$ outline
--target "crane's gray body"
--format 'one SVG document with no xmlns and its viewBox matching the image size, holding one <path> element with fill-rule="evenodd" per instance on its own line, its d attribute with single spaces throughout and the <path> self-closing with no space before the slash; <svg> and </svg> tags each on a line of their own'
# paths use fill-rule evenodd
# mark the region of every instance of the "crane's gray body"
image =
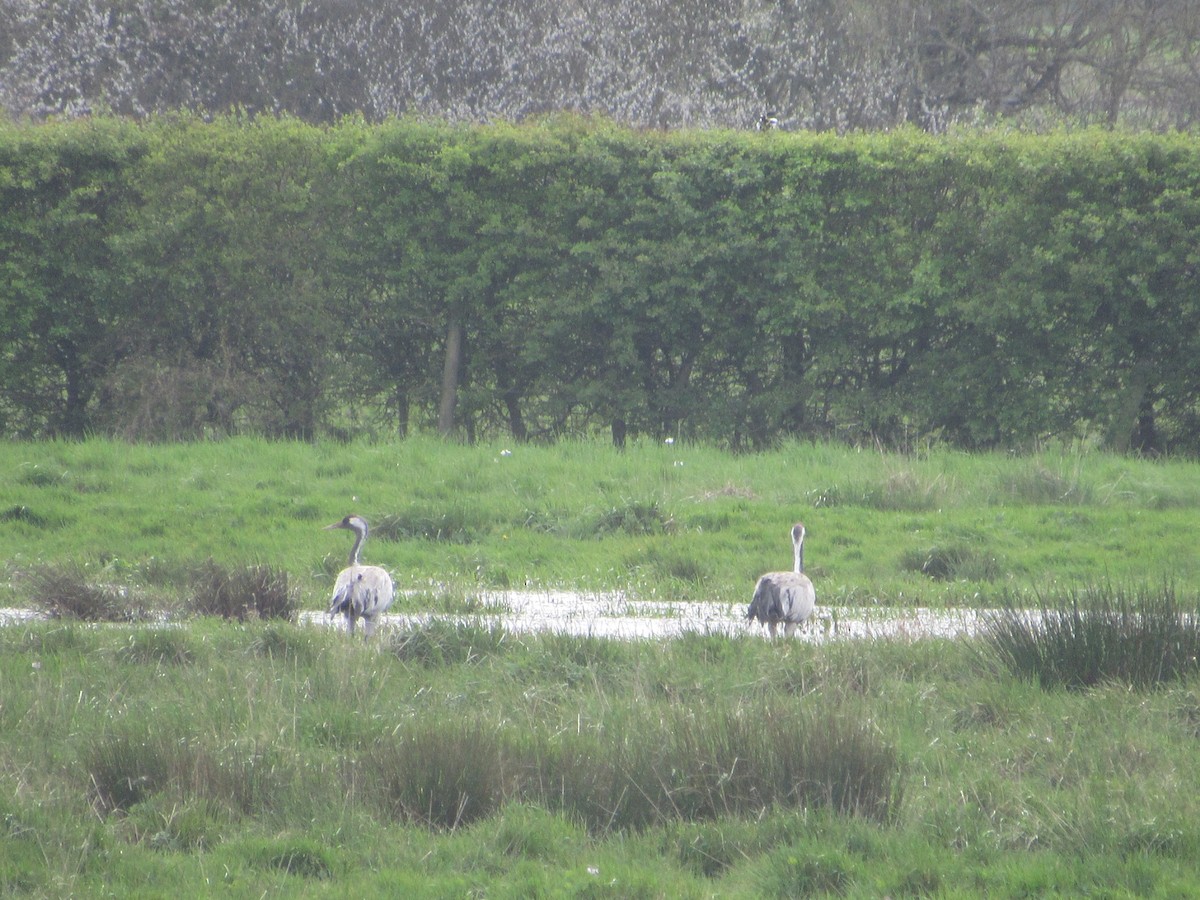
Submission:
<svg viewBox="0 0 1200 900">
<path fill-rule="evenodd" d="M 748 621 L 757 620 L 766 625 L 771 636 L 776 636 L 778 625 L 783 624 L 785 636 L 792 636 L 796 628 L 811 616 L 815 608 L 815 590 L 811 581 L 803 572 L 803 544 L 805 533 L 804 525 L 798 523 L 791 529 L 794 548 L 794 570 L 790 572 L 783 571 L 766 573 L 759 578 L 747 614 Z"/>
<path fill-rule="evenodd" d="M 340 614 L 345 617 L 349 634 L 353 634 L 358 620 L 362 619 L 365 636 L 369 637 L 374 631 L 379 618 L 390 606 L 394 599 L 394 586 L 390 574 L 380 567 L 360 564 L 359 555 L 369 530 L 366 521 L 360 517 L 351 515 L 326 529 L 347 529 L 356 532 L 356 539 L 350 554 L 348 567 L 341 571 L 336 580 L 328 613 L 331 617 Z"/>
</svg>

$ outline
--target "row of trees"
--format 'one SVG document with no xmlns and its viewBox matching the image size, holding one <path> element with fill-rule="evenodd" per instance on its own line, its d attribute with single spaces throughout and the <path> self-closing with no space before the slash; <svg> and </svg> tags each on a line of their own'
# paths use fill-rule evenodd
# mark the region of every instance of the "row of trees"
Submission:
<svg viewBox="0 0 1200 900">
<path fill-rule="evenodd" d="M 762 447 L 784 434 L 897 443 L 933 437 L 966 447 L 1010 446 L 1051 435 L 1100 437 L 1116 448 L 1200 450 L 1200 146 L 1185 137 L 1084 132 L 1039 136 L 998 133 L 854 135 L 633 130 L 586 118 L 472 127 L 402 121 L 311 126 L 293 119 L 173 117 L 140 124 L 105 118 L 0 128 L 0 429 L 8 436 L 78 435 L 96 430 L 150 440 L 251 431 L 291 437 L 429 427 L 468 437 L 506 432 L 521 441 L 605 429 L 618 444 L 635 433 Z"/>
<path fill-rule="evenodd" d="M 13 116 L 79 115 L 106 110 L 139 117 L 178 109 L 288 113 L 311 122 L 332 122 L 350 113 L 376 120 L 417 113 L 453 122 L 484 122 L 563 110 L 602 114 L 627 124 L 658 127 L 747 127 L 766 109 L 774 110 L 786 129 L 875 129 L 908 124 L 931 130 L 993 117 L 1162 129 L 1194 126 L 1200 116 L 1200 7 L 1192 0 L 609 0 L 603 3 L 554 0 L 0 0 L 0 107 Z"/>
</svg>

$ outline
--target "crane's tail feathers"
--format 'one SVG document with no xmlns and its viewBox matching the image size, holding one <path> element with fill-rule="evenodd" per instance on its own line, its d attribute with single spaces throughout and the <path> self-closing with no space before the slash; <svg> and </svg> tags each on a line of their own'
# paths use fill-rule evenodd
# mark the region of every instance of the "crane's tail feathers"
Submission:
<svg viewBox="0 0 1200 900">
<path fill-rule="evenodd" d="M 341 613 L 345 612 L 349 604 L 349 598 L 343 594 L 339 594 L 334 596 L 333 600 L 328 610 L 328 616 L 331 618 Z"/>
<path fill-rule="evenodd" d="M 753 621 L 756 617 L 759 621 L 766 622 L 782 619 L 784 615 L 782 602 L 778 586 L 768 578 L 764 577 L 758 582 L 751 602 L 748 609 L 747 619 Z"/>
<path fill-rule="evenodd" d="M 345 590 L 335 594 L 328 611 L 329 618 L 341 614 L 356 616 L 361 616 L 363 605 L 361 597 L 354 590 Z"/>
</svg>

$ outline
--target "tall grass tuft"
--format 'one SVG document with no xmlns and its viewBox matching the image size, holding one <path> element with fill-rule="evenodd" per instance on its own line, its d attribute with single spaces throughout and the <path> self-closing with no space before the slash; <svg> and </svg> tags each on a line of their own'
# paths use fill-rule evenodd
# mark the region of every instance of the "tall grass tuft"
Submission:
<svg viewBox="0 0 1200 900">
<path fill-rule="evenodd" d="M 902 555 L 900 565 L 903 570 L 920 573 L 936 581 L 993 581 L 997 578 L 1001 568 L 995 556 L 964 541 L 953 540 L 925 548 L 910 550 Z"/>
<path fill-rule="evenodd" d="M 61 523 L 55 522 L 22 504 L 18 504 L 10 507 L 0 512 L 0 522 L 9 523 L 23 523 L 33 528 L 41 530 L 53 527 Z"/>
<path fill-rule="evenodd" d="M 375 744 L 347 767 L 348 790 L 367 793 L 386 815 L 405 823 L 417 823 L 437 829 L 453 830 L 495 813 L 511 791 L 505 770 L 507 754 L 497 729 L 470 716 L 447 721 L 415 720 L 392 737 Z"/>
<path fill-rule="evenodd" d="M 775 712 L 736 707 L 694 710 L 679 705 L 673 712 L 613 711 L 601 723 L 574 722 L 524 731 L 504 721 L 494 725 L 476 715 L 410 719 L 343 762 L 346 795 L 371 800 L 381 814 L 405 823 L 452 831 L 495 813 L 503 806 L 516 803 L 533 805 L 576 822 L 593 834 L 632 832 L 676 822 L 756 817 L 774 809 L 819 809 L 880 822 L 893 821 L 902 799 L 903 767 L 895 749 L 883 742 L 874 728 L 850 716 L 823 711 Z"/>
<path fill-rule="evenodd" d="M 674 529 L 674 520 L 664 512 L 657 500 L 643 501 L 623 498 L 620 502 L 598 511 L 590 524 L 589 533 L 583 536 L 598 536 L 616 533 L 638 536 L 656 534 L 670 534 Z"/>
<path fill-rule="evenodd" d="M 320 880 L 332 877 L 334 869 L 333 856 L 328 849 L 310 838 L 286 838 L 281 840 L 272 840 L 242 848 L 252 865 L 259 868 L 277 870 L 299 877 Z"/>
<path fill-rule="evenodd" d="M 117 650 L 116 657 L 123 662 L 135 664 L 162 664 L 183 665 L 193 662 L 196 657 L 193 636 L 187 631 L 173 628 L 149 627 L 131 633 L 126 644 Z"/>
<path fill-rule="evenodd" d="M 1040 461 L 1036 460 L 1009 473 L 1000 479 L 1001 490 L 1010 498 L 1014 498 L 1026 503 L 1043 504 L 1086 505 L 1094 500 L 1093 491 L 1083 478 L 1079 461 L 1067 472 L 1065 462 L 1061 463 L 1057 472 Z"/>
<path fill-rule="evenodd" d="M 476 662 L 486 658 L 502 654 L 511 638 L 503 627 L 493 627 L 469 620 L 458 621 L 433 620 L 422 626 L 389 632 L 386 647 L 399 660 L 433 668 Z"/>
<path fill-rule="evenodd" d="M 148 619 L 152 614 L 126 587 L 114 585 L 100 585 L 91 583 L 84 568 L 76 564 L 44 565 L 29 575 L 30 586 L 29 591 L 35 606 L 52 618 L 69 619 L 92 622 L 133 622 Z"/>
<path fill-rule="evenodd" d="M 319 644 L 312 633 L 312 629 L 305 629 L 301 626 L 273 623 L 265 625 L 256 635 L 250 647 L 251 651 L 257 655 L 278 660 L 286 659 L 309 664 L 319 655 Z"/>
<path fill-rule="evenodd" d="M 221 842 L 223 831 L 229 827 L 231 818 L 219 805 L 208 801 L 182 800 L 159 793 L 144 799 L 125 811 L 120 832 L 132 841 L 144 844 L 157 851 L 193 852 L 210 850 Z"/>
<path fill-rule="evenodd" d="M 431 510 L 421 505 L 413 505 L 403 512 L 384 516 L 372 527 L 372 536 L 385 541 L 423 540 L 459 544 L 469 544 L 488 531 L 491 524 L 484 516 L 478 505 L 459 500 L 440 505 Z"/>
<path fill-rule="evenodd" d="M 801 846 L 779 851 L 772 856 L 763 879 L 762 890 L 764 896 L 791 897 L 824 896 L 841 896 L 848 892 L 853 882 L 851 862 L 843 855 L 836 853 L 814 855 L 808 852 Z M 937 892 L 925 893 L 914 891 L 910 896 L 934 896 Z"/>
<path fill-rule="evenodd" d="M 219 616 L 225 619 L 244 621 L 249 618 L 294 620 L 299 605 L 296 591 L 290 587 L 287 573 L 268 566 L 257 565 L 238 569 L 229 569 L 209 559 L 201 568 L 193 580 L 189 607 L 195 614 Z"/>
<path fill-rule="evenodd" d="M 106 737 L 94 742 L 84 754 L 83 764 L 90 782 L 92 799 L 97 811 L 103 815 L 126 811 L 169 782 L 171 771 L 171 763 L 163 747 L 155 740 L 121 735 Z"/>
<path fill-rule="evenodd" d="M 194 738 L 169 729 L 160 734 L 152 732 L 107 734 L 90 739 L 81 752 L 81 764 L 87 778 L 94 807 L 99 814 L 125 813 L 161 792 L 182 803 L 204 802 L 240 815 L 264 812 L 283 799 L 287 771 L 273 747 L 252 741 L 221 744 L 212 738 Z"/>
<path fill-rule="evenodd" d="M 1200 615 L 1195 605 L 1181 606 L 1170 584 L 1156 591 L 1145 588 L 1130 589 L 1106 585 L 1065 592 L 1055 605 L 1043 600 L 1040 610 L 1029 611 L 1011 605 L 987 616 L 981 635 L 986 656 L 1016 676 L 1034 681 L 1046 688 L 1080 689 L 1111 681 L 1139 688 L 1151 687 L 1195 673 L 1200 659 Z"/>
<path fill-rule="evenodd" d="M 902 768 L 897 753 L 870 728 L 846 716 L 805 713 L 752 712 L 745 708 L 707 709 L 700 714 L 681 707 L 667 717 L 632 716 L 631 722 L 610 724 L 600 733 L 568 733 L 542 751 L 539 773 L 540 802 L 581 819 L 593 833 L 642 828 L 674 822 L 760 815 L 774 808 L 820 808 L 887 822 L 895 816 L 902 799 Z"/>
</svg>

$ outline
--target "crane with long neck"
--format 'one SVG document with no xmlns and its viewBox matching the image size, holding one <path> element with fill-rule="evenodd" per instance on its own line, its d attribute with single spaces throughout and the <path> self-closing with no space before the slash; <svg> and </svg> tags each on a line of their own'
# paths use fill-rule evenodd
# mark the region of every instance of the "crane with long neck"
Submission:
<svg viewBox="0 0 1200 900">
<path fill-rule="evenodd" d="M 378 566 L 360 564 L 360 554 L 369 532 L 369 526 L 365 519 L 356 515 L 348 515 L 338 522 L 326 526 L 326 530 L 339 529 L 352 530 L 355 534 L 355 540 L 349 555 L 348 566 L 340 572 L 336 580 L 328 613 L 331 618 L 340 613 L 345 617 L 348 633 L 353 634 L 358 620 L 363 622 L 364 635 L 368 637 L 374 632 L 378 619 L 390 606 L 394 598 L 394 586 L 390 573 Z"/>
<path fill-rule="evenodd" d="M 799 626 L 811 616 L 815 607 L 815 590 L 811 581 L 804 573 L 804 541 L 806 533 L 804 525 L 796 522 L 791 531 L 794 553 L 794 567 L 792 572 L 779 571 L 766 573 L 759 578 L 747 614 L 748 621 L 757 620 L 767 626 L 770 636 L 775 638 L 779 624 L 783 623 L 785 636 L 791 636 Z"/>
</svg>

